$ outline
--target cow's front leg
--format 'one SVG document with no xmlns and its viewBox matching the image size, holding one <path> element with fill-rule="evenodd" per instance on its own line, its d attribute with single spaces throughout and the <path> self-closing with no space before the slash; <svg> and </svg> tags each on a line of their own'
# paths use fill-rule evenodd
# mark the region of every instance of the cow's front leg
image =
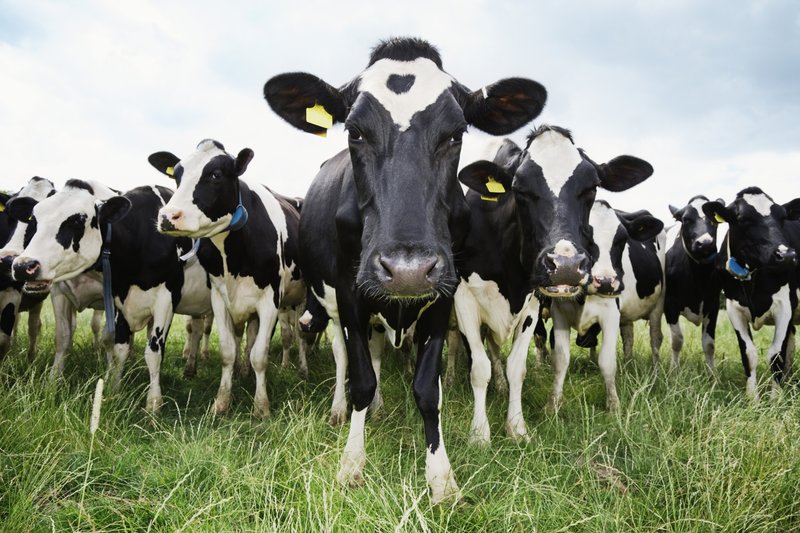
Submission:
<svg viewBox="0 0 800 533">
<path fill-rule="evenodd" d="M 538 300 L 532 299 L 516 330 L 514 340 L 506 364 L 506 369 L 509 386 L 509 403 L 505 427 L 507 435 L 515 441 L 525 441 L 529 440 L 522 408 L 522 389 L 527 370 L 527 359 L 529 347 L 534 331 L 535 321 L 539 311 L 539 305 Z"/>
<path fill-rule="evenodd" d="M 238 343 L 235 335 L 233 322 L 228 312 L 223 299 L 216 289 L 212 289 L 211 294 L 212 305 L 219 338 L 219 348 L 222 365 L 220 383 L 214 403 L 215 414 L 223 414 L 229 410 L 231 399 L 232 376 L 237 355 Z"/>
<path fill-rule="evenodd" d="M 121 311 L 116 310 L 115 321 L 115 327 L 113 345 L 111 348 L 111 362 L 108 369 L 108 376 L 109 390 L 115 392 L 119 389 L 123 368 L 131 350 L 132 338 L 133 336 L 129 324 Z M 73 332 L 74 328 L 70 327 Z"/>
<path fill-rule="evenodd" d="M 754 400 L 758 400 L 756 369 L 758 361 L 758 351 L 752 339 L 748 320 L 744 314 L 743 310 L 731 300 L 726 300 L 726 309 L 732 326 L 736 334 L 745 374 L 747 378 L 746 385 L 746 394 Z"/>
<path fill-rule="evenodd" d="M 36 355 L 39 335 L 42 323 L 41 314 L 43 302 L 40 302 L 28 311 L 28 339 L 29 343 L 27 353 L 28 362 L 33 362 Z"/>
<path fill-rule="evenodd" d="M 441 411 L 442 401 L 440 371 L 441 373 L 441 353 L 447 329 L 447 324 L 452 304 L 450 300 L 439 299 L 425 312 L 418 322 L 417 328 L 418 356 L 413 385 L 415 399 L 423 420 L 426 443 L 426 477 L 431 494 L 431 502 L 435 504 L 452 499 L 460 499 L 461 495 L 445 447 L 441 426 Z"/>
<path fill-rule="evenodd" d="M 633 348 L 634 340 L 634 327 L 632 322 L 620 323 L 620 332 L 622 339 L 624 359 L 626 364 L 630 364 L 634 358 Z"/>
<path fill-rule="evenodd" d="M 253 368 L 256 379 L 253 415 L 263 418 L 270 416 L 270 409 L 266 386 L 266 372 L 268 361 L 269 342 L 278 318 L 278 308 L 274 305 L 272 288 L 266 288 L 258 313 L 259 317 L 259 328 L 250 352 L 250 362 Z"/>
<path fill-rule="evenodd" d="M 183 356 L 186 361 L 183 374 L 184 378 L 193 378 L 196 374 L 197 355 L 201 338 L 203 333 L 203 321 L 202 317 L 187 317 L 185 327 L 187 335 L 184 343 Z"/>
<path fill-rule="evenodd" d="M 706 368 L 709 375 L 713 377 L 715 372 L 714 367 L 715 337 L 716 325 L 719 311 L 718 304 L 703 318 L 702 327 L 702 345 L 705 356 Z"/>
<path fill-rule="evenodd" d="M 19 297 L 15 294 L 10 294 L 13 289 L 8 289 L 8 301 L 4 301 L 0 303 L 0 361 L 4 358 L 10 349 L 12 336 L 13 336 L 17 319 L 17 310 L 19 302 Z"/>
<path fill-rule="evenodd" d="M 603 336 L 599 352 L 598 362 L 605 384 L 607 393 L 606 406 L 607 410 L 614 411 L 619 408 L 619 400 L 615 384 L 617 361 L 616 354 L 616 350 L 619 328 L 619 321 L 620 315 L 615 302 L 611 301 L 611 305 L 607 305 L 598 317 Z"/>
<path fill-rule="evenodd" d="M 508 391 L 508 383 L 505 374 L 502 360 L 500 355 L 501 349 L 499 344 L 495 342 L 493 335 L 489 333 L 486 339 L 486 344 L 488 353 L 492 366 L 492 372 L 494 388 L 497 393 L 505 395 Z"/>
<path fill-rule="evenodd" d="M 374 417 L 378 416 L 383 405 L 383 400 L 381 392 L 380 381 L 381 363 L 385 348 L 386 342 L 383 327 L 376 324 L 370 327 L 369 332 L 369 339 L 368 343 L 371 362 L 376 378 L 376 388 L 373 399 L 369 408 L 370 415 Z"/>
<path fill-rule="evenodd" d="M 71 345 L 73 332 L 72 323 L 72 318 L 75 313 L 75 309 L 67 297 L 59 291 L 54 290 L 51 295 L 54 314 L 55 326 L 55 353 L 53 363 L 50 372 L 50 378 L 55 379 L 63 377 L 66 353 Z M 107 369 L 111 359 L 107 357 Z"/>
<path fill-rule="evenodd" d="M 344 423 L 347 415 L 347 402 L 345 392 L 346 375 L 348 364 L 348 356 L 344 340 L 344 333 L 338 319 L 331 319 L 331 330 L 332 334 L 331 347 L 335 364 L 335 378 L 334 391 L 329 421 L 329 425 L 336 426 Z"/>
<path fill-rule="evenodd" d="M 557 412 L 563 400 L 563 388 L 570 361 L 570 325 L 555 303 L 551 308 L 551 312 L 553 323 L 554 345 L 552 353 L 552 363 L 554 374 L 554 382 L 548 402 L 545 408 L 548 412 L 553 413 Z"/>
<path fill-rule="evenodd" d="M 146 403 L 146 410 L 153 412 L 159 409 L 164 404 L 160 384 L 160 370 L 167 339 L 173 316 L 172 297 L 168 291 L 162 291 L 153 309 L 153 320 L 145 350 L 144 356 L 148 369 L 150 383 Z"/>
</svg>

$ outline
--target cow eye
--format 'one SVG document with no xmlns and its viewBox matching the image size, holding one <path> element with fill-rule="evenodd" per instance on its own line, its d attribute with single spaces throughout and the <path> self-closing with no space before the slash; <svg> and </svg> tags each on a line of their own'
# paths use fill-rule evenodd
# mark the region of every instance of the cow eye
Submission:
<svg viewBox="0 0 800 533">
<path fill-rule="evenodd" d="M 212 174 L 212 178 L 216 180 L 217 180 L 222 178 L 222 174 L 220 170 L 215 170 Z"/>
<path fill-rule="evenodd" d="M 352 126 L 348 128 L 348 138 L 350 142 L 361 142 L 363 139 L 362 133 L 356 128 Z"/>
<path fill-rule="evenodd" d="M 463 139 L 464 130 L 458 130 L 451 135 L 450 142 L 452 144 L 461 144 Z"/>
</svg>

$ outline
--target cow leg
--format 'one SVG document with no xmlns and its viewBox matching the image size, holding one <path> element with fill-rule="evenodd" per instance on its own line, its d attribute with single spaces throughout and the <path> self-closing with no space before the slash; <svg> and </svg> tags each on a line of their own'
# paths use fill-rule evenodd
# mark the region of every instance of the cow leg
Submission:
<svg viewBox="0 0 800 533">
<path fill-rule="evenodd" d="M 791 305 L 788 298 L 776 298 L 773 304 L 772 309 L 775 324 L 773 340 L 768 349 L 768 359 L 772 373 L 773 380 L 770 395 L 773 400 L 776 398 L 780 391 L 780 387 L 784 380 L 785 376 L 785 365 L 787 357 L 786 352 L 786 339 L 794 334 L 794 328 L 791 321 L 794 310 Z"/>
<path fill-rule="evenodd" d="M 273 292 L 271 288 L 266 289 L 259 311 L 259 326 L 257 334 L 249 355 L 256 379 L 253 411 L 255 416 L 265 418 L 270 416 L 270 409 L 266 386 L 266 373 L 268 361 L 269 345 L 278 317 L 279 312 L 273 301 Z"/>
<path fill-rule="evenodd" d="M 446 387 L 451 387 L 455 381 L 455 371 L 456 361 L 461 344 L 461 334 L 458 328 L 457 320 L 451 319 L 448 327 L 447 346 L 447 363 L 444 381 Z"/>
<path fill-rule="evenodd" d="M 417 361 L 413 384 L 414 396 L 423 421 L 426 443 L 426 478 L 431 494 L 431 503 L 437 504 L 450 499 L 459 500 L 461 496 L 445 447 L 441 426 L 441 409 L 442 401 L 440 371 L 441 373 L 441 353 L 450 313 L 451 302 L 440 298 L 426 311 L 417 323 Z"/>
<path fill-rule="evenodd" d="M 660 351 L 663 340 L 663 333 L 661 327 L 663 312 L 663 306 L 658 304 L 648 317 L 648 321 L 650 333 L 650 339 L 652 359 L 654 372 L 657 373 L 660 365 Z"/>
<path fill-rule="evenodd" d="M 279 311 L 278 317 L 281 333 L 282 357 L 281 364 L 281 368 L 284 369 L 288 368 L 290 363 L 290 352 L 293 341 L 293 335 L 290 323 L 290 317 L 291 311 L 285 309 Z"/>
<path fill-rule="evenodd" d="M 632 322 L 620 323 L 620 332 L 622 339 L 624 359 L 626 363 L 630 364 L 633 360 L 634 327 Z"/>
<path fill-rule="evenodd" d="M 304 332 L 297 327 L 296 330 L 298 338 L 298 359 L 299 367 L 298 372 L 302 380 L 307 381 L 309 377 L 309 373 L 307 359 L 307 354 L 311 345 L 312 347 L 316 334 Z"/>
<path fill-rule="evenodd" d="M 184 378 L 190 379 L 196 376 L 196 370 L 197 356 L 201 339 L 203 332 L 203 317 L 187 317 L 185 324 L 187 336 L 184 343 L 183 356 L 186 360 L 183 374 Z"/>
<path fill-rule="evenodd" d="M 94 346 L 97 350 L 101 349 L 103 345 L 102 338 L 102 332 L 104 316 L 104 311 L 100 310 L 92 310 L 92 316 L 90 320 L 90 328 L 92 333 Z"/>
<path fill-rule="evenodd" d="M 494 340 L 493 336 L 489 334 L 486 339 L 486 344 L 490 361 L 491 359 L 493 382 L 496 393 L 505 395 L 508 391 L 508 382 L 506 378 L 502 361 L 500 355 L 500 347 Z"/>
<path fill-rule="evenodd" d="M 153 325 L 149 333 L 149 338 L 145 348 L 144 356 L 148 369 L 150 383 L 146 403 L 146 410 L 152 412 L 157 411 L 164 404 L 160 384 L 160 370 L 166 343 L 173 317 L 172 296 L 168 291 L 163 291 L 156 303 L 153 310 Z"/>
<path fill-rule="evenodd" d="M 679 321 L 677 321 L 673 324 L 668 324 L 670 331 L 672 355 L 672 368 L 676 370 L 679 368 L 680 362 L 680 356 L 684 341 L 683 333 Z"/>
<path fill-rule="evenodd" d="M 599 350 L 598 364 L 606 386 L 607 396 L 606 405 L 607 411 L 615 411 L 619 406 L 619 399 L 617 393 L 615 382 L 616 374 L 616 348 L 619 330 L 619 312 L 615 303 L 612 302 L 598 317 L 603 336 Z"/>
<path fill-rule="evenodd" d="M 538 368 L 549 356 L 549 353 L 547 347 L 547 332 L 544 320 L 541 316 L 537 320 L 534 331 L 534 341 L 536 349 L 536 354 L 534 362 L 534 366 Z"/>
<path fill-rule="evenodd" d="M 64 370 L 66 353 L 71 346 L 74 329 L 72 326 L 72 318 L 75 313 L 75 309 L 69 299 L 59 291 L 53 291 L 51 296 L 54 314 L 55 326 L 55 351 L 53 364 L 50 371 L 50 379 L 56 379 L 62 377 Z M 107 369 L 109 360 L 107 356 Z"/>
<path fill-rule="evenodd" d="M 705 356 L 706 370 L 710 376 L 714 376 L 715 335 L 716 325 L 718 314 L 718 306 L 710 311 L 708 315 L 703 318 L 702 329 L 702 345 Z"/>
<path fill-rule="evenodd" d="M 538 300 L 532 298 L 525 313 L 521 318 L 520 322 L 516 329 L 511 349 L 506 364 L 506 369 L 509 386 L 509 403 L 505 427 L 507 435 L 515 441 L 529 441 L 523 413 L 521 397 L 524 380 L 527 370 L 527 357 L 534 330 L 534 321 L 539 312 L 539 305 Z"/>
<path fill-rule="evenodd" d="M 259 321 L 256 315 L 252 315 L 247 321 L 246 325 L 242 328 L 235 328 L 234 332 L 236 340 L 236 353 L 234 366 L 240 379 L 245 379 L 249 375 L 251 366 L 248 360 L 249 355 L 256 340 L 259 329 Z M 241 348 L 241 341 L 244 332 L 245 346 L 243 351 Z"/>
<path fill-rule="evenodd" d="M 332 319 L 331 324 L 332 337 L 331 346 L 335 363 L 335 381 L 333 398 L 329 420 L 329 424 L 333 426 L 339 425 L 344 423 L 347 415 L 347 402 L 345 394 L 345 387 L 348 362 L 348 358 L 344 340 L 344 334 L 338 319 Z"/>
<path fill-rule="evenodd" d="M 214 319 L 213 313 L 209 313 L 203 317 L 203 326 L 202 349 L 200 356 L 202 361 L 207 361 L 209 358 L 209 354 L 210 340 Z"/>
<path fill-rule="evenodd" d="M 376 377 L 376 387 L 373 399 L 369 407 L 369 412 L 371 416 L 375 417 L 379 416 L 383 403 L 380 385 L 381 362 L 385 349 L 386 342 L 385 335 L 381 330 L 385 331 L 382 327 L 378 328 L 371 326 L 368 333 L 368 344 L 372 367 Z"/>
<path fill-rule="evenodd" d="M 17 302 L 9 301 L 0 309 L 0 360 L 2 360 L 6 355 L 10 347 L 12 337 L 14 332 L 17 315 Z"/>
<path fill-rule="evenodd" d="M 212 306 L 218 331 L 220 356 L 222 365 L 220 383 L 214 403 L 214 410 L 216 414 L 223 414 L 228 411 L 231 401 L 232 377 L 239 344 L 235 334 L 234 325 L 225 305 L 223 298 L 216 290 L 212 288 L 211 295 Z"/>
<path fill-rule="evenodd" d="M 758 360 L 758 351 L 752 339 L 748 321 L 742 309 L 730 300 L 726 300 L 726 307 L 729 318 L 733 328 L 736 334 L 745 374 L 747 378 L 746 385 L 746 394 L 754 400 L 758 400 L 756 372 Z"/>
<path fill-rule="evenodd" d="M 570 326 L 566 319 L 556 304 L 551 307 L 552 327 L 555 341 L 551 357 L 554 374 L 554 382 L 548 402 L 545 409 L 549 412 L 553 413 L 557 412 L 561 404 L 563 397 L 563 388 L 570 360 Z"/>
<path fill-rule="evenodd" d="M 123 369 L 131 350 L 132 333 L 128 323 L 121 311 L 117 310 L 115 318 L 115 328 L 113 344 L 111 351 L 111 363 L 108 369 L 108 376 L 109 390 L 113 392 L 118 391 L 121 381 L 121 377 Z"/>
<path fill-rule="evenodd" d="M 491 363 L 486 353 L 480 333 L 481 322 L 478 303 L 469 291 L 465 284 L 461 283 L 457 288 L 454 299 L 456 313 L 460 330 L 464 335 L 471 354 L 470 379 L 474 398 L 473 415 L 470 431 L 469 443 L 474 445 L 485 446 L 490 443 L 490 428 L 486 408 L 486 397 L 489 380 L 491 376 Z M 508 382 L 512 380 L 511 375 Z"/>
<path fill-rule="evenodd" d="M 43 302 L 40 302 L 28 310 L 28 343 L 27 357 L 29 362 L 33 362 L 36 356 L 39 335 L 42 323 L 41 314 Z"/>
</svg>

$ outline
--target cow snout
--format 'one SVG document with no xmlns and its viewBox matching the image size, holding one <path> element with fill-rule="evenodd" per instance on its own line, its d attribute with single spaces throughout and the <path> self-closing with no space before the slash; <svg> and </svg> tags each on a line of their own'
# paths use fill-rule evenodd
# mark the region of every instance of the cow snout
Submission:
<svg viewBox="0 0 800 533">
<path fill-rule="evenodd" d="M 32 281 L 37 279 L 41 272 L 41 265 L 38 260 L 22 258 L 24 259 L 14 261 L 13 266 L 13 276 L 15 280 L 22 281 Z"/>
<path fill-rule="evenodd" d="M 159 220 L 159 227 L 160 231 L 173 231 L 178 229 L 177 224 L 183 219 L 184 215 L 183 210 L 169 210 L 161 212 Z"/>
<path fill-rule="evenodd" d="M 786 266 L 794 266 L 797 262 L 797 254 L 795 250 L 791 248 L 784 246 L 780 246 L 775 252 L 775 260 L 779 265 Z"/>
<path fill-rule="evenodd" d="M 710 258 L 716 254 L 716 248 L 713 241 L 710 242 L 706 240 L 696 240 L 691 244 L 690 251 L 693 258 L 700 261 Z"/>
<path fill-rule="evenodd" d="M 586 253 L 578 250 L 570 244 L 559 243 L 553 248 L 542 254 L 538 268 L 539 272 L 540 290 L 548 296 L 557 297 L 571 297 L 579 293 L 590 281 L 591 260 Z"/>
<path fill-rule="evenodd" d="M 592 276 L 592 283 L 591 281 L 592 292 L 601 296 L 618 296 L 622 291 L 622 284 L 617 276 Z"/>
<path fill-rule="evenodd" d="M 376 258 L 376 271 L 378 280 L 387 292 L 400 296 L 419 296 L 429 293 L 435 289 L 442 276 L 444 269 L 444 261 L 436 255 L 430 254 L 408 254 L 402 253 L 378 254 Z"/>
</svg>

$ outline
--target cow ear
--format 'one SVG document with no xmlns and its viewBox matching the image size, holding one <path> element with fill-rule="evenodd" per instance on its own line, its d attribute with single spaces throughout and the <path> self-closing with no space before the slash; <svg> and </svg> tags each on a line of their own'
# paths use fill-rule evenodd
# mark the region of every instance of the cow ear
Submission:
<svg viewBox="0 0 800 533">
<path fill-rule="evenodd" d="M 241 176 L 246 170 L 249 164 L 253 158 L 254 154 L 253 150 L 248 148 L 243 148 L 239 153 L 235 161 L 235 169 L 237 173 L 237 176 Z"/>
<path fill-rule="evenodd" d="M 484 132 L 494 135 L 507 135 L 527 124 L 540 114 L 546 102 L 547 94 L 546 90 L 542 85 L 535 81 L 523 78 L 507 78 L 499 81 L 482 89 L 469 94 L 464 111 L 466 121 Z"/>
<path fill-rule="evenodd" d="M 648 179 L 653 174 L 653 167 L 646 161 L 636 157 L 627 155 L 623 155 L 615 158 L 606 163 L 596 165 L 601 182 L 601 187 L 612 192 L 618 192 L 626 190 Z"/>
<path fill-rule="evenodd" d="M 341 92 L 337 89 L 315 76 L 307 73 L 285 73 L 275 76 L 267 81 L 264 87 L 264 96 L 272 110 L 285 120 L 295 127 L 307 132 L 322 135 L 335 123 L 345 122 L 347 114 L 347 105 Z"/>
<path fill-rule="evenodd" d="M 644 241 L 655 238 L 664 228 L 664 223 L 645 210 L 629 214 L 622 216 L 618 213 L 618 217 L 621 223 L 625 228 L 629 236 L 633 239 L 639 241 Z"/>
<path fill-rule="evenodd" d="M 684 213 L 684 209 L 680 209 L 670 204 L 668 207 L 669 207 L 670 212 L 675 220 L 680 221 L 681 221 Z"/>
<path fill-rule="evenodd" d="M 160 172 L 174 179 L 174 170 L 180 160 L 178 157 L 171 153 L 162 151 L 151 154 L 148 158 L 148 160 L 153 167 Z"/>
<path fill-rule="evenodd" d="M 470 164 L 459 172 L 458 178 L 462 183 L 472 190 L 480 194 L 484 200 L 493 201 L 497 201 L 498 197 L 510 190 L 513 177 L 501 167 L 493 162 L 483 160 Z"/>
<path fill-rule="evenodd" d="M 707 218 L 714 224 L 735 222 L 736 219 L 735 214 L 732 210 L 725 206 L 723 202 L 718 200 L 711 202 L 706 202 L 702 208 Z"/>
<path fill-rule="evenodd" d="M 114 196 L 103 202 L 99 209 L 99 220 L 101 224 L 113 224 L 123 219 L 129 212 L 132 206 L 130 200 L 124 196 Z"/>
<path fill-rule="evenodd" d="M 787 218 L 789 220 L 796 220 L 800 219 L 800 198 L 796 198 L 783 205 L 786 212 Z"/>
<path fill-rule="evenodd" d="M 33 208 L 38 204 L 38 201 L 30 197 L 12 197 L 6 204 L 6 210 L 10 219 L 25 223 L 29 221 L 32 215 Z"/>
<path fill-rule="evenodd" d="M 11 195 L 7 193 L 0 191 L 0 212 L 2 212 L 6 210 L 6 205 L 11 197 Z"/>
</svg>

